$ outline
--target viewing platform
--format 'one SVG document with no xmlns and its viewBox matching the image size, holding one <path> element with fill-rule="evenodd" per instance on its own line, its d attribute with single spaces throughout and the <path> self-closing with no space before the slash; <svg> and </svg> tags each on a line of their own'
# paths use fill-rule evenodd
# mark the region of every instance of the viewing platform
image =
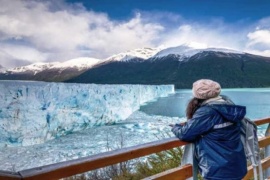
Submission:
<svg viewBox="0 0 270 180">
<path fill-rule="evenodd" d="M 30 180 L 34 179 L 43 180 L 59 179 L 68 177 L 90 171 L 100 168 L 123 162 L 148 155 L 171 149 L 177 147 L 184 146 L 189 143 L 181 141 L 177 138 L 169 138 L 160 140 L 148 143 L 130 147 L 120 149 L 86 157 L 84 157 L 73 160 L 66 161 L 35 168 L 24 170 L 17 172 L 0 171 L 0 180 L 14 180 L 19 179 L 26 180 Z M 193 174 L 193 168 L 192 163 L 184 166 L 180 166 L 163 172 L 149 177 L 145 178 L 145 180 L 155 179 L 156 180 L 183 180 L 192 177 L 197 177 L 197 174 Z M 264 158 L 261 160 L 262 168 L 264 171 L 265 179 L 270 176 L 270 172 L 268 169 L 270 166 L 270 117 L 262 119 L 255 120 L 256 126 L 264 125 L 268 125 L 267 129 L 265 133 L 265 137 L 259 138 L 259 146 L 264 149 Z M 253 178 L 253 167 L 249 165 L 248 172 L 244 179 L 247 180 Z"/>
</svg>

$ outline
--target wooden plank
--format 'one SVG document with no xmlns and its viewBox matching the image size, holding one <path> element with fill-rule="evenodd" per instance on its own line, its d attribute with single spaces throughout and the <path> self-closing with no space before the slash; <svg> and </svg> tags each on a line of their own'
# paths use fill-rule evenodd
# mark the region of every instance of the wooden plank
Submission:
<svg viewBox="0 0 270 180">
<path fill-rule="evenodd" d="M 262 168 L 263 170 L 268 168 L 270 165 L 270 157 L 266 157 L 268 158 L 263 158 L 265 159 L 261 160 Z M 249 166 L 248 169 L 248 171 L 246 175 L 243 179 L 244 180 L 250 180 L 248 179 L 253 178 L 254 174 L 253 171 L 253 167 L 251 166 Z M 257 167 L 257 172 L 259 172 L 258 169 Z"/>
<path fill-rule="evenodd" d="M 266 136 L 268 137 L 263 137 L 259 139 L 259 147 L 262 147 L 260 148 L 268 146 L 270 143 L 270 136 Z"/>
<path fill-rule="evenodd" d="M 270 157 L 266 157 L 268 158 L 265 158 L 261 161 L 262 165 L 262 169 L 267 169 L 270 165 Z"/>
<path fill-rule="evenodd" d="M 270 123 L 270 118 L 262 118 L 264 119 L 254 120 L 254 121 L 257 126 L 264 124 Z"/>
<path fill-rule="evenodd" d="M 142 180 L 184 180 L 190 177 L 192 177 L 192 165 L 188 164 L 183 166 L 171 169 L 155 175 L 148 177 Z"/>
<path fill-rule="evenodd" d="M 151 154 L 181 146 L 188 144 L 187 142 L 183 142 L 176 138 L 169 138 L 167 139 L 161 140 L 148 143 L 131 147 L 99 154 L 74 160 L 67 161 L 36 168 L 25 170 L 18 172 L 22 175 L 23 179 L 37 179 L 41 180 L 54 179 L 58 179 L 71 176 L 77 174 L 85 172 L 110 165 L 140 157 Z"/>
<path fill-rule="evenodd" d="M 21 179 L 21 175 L 20 177 L 19 173 L 15 172 L 5 171 L 0 170 L 0 180 L 16 180 Z"/>
</svg>

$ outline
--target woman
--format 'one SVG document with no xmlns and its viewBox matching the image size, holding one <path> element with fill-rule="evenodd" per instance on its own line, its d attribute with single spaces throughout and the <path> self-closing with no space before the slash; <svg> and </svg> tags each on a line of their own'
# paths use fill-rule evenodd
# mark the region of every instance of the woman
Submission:
<svg viewBox="0 0 270 180">
<path fill-rule="evenodd" d="M 194 155 L 197 162 L 198 160 L 199 171 L 204 179 L 213 180 L 217 179 L 221 180 L 239 180 L 243 178 L 247 172 L 247 167 L 246 158 L 243 145 L 240 138 L 240 122 L 246 114 L 246 108 L 243 106 L 234 105 L 230 100 L 220 96 L 221 87 L 218 83 L 208 79 L 202 79 L 193 83 L 193 96 L 187 107 L 186 113 L 188 121 L 184 124 L 177 124 L 173 126 L 172 131 L 180 140 L 191 142 L 195 144 L 195 150 Z"/>
</svg>

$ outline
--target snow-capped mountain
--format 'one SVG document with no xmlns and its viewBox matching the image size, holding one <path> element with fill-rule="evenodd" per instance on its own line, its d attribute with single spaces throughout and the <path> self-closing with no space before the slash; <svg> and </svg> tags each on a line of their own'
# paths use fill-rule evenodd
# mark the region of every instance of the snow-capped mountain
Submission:
<svg viewBox="0 0 270 180">
<path fill-rule="evenodd" d="M 157 59 L 155 58 L 160 58 L 165 57 L 172 54 L 178 57 L 179 62 L 180 61 L 188 57 L 190 57 L 201 52 L 207 51 L 220 52 L 228 53 L 243 54 L 243 52 L 227 49 L 214 48 L 198 49 L 193 48 L 186 45 L 180 45 L 182 46 L 172 47 L 164 49 L 160 47 L 158 48 L 151 48 L 147 47 L 139 49 L 136 49 L 125 52 L 110 56 L 110 57 L 103 60 L 92 58 L 86 57 L 82 57 L 73 59 L 63 62 L 58 62 L 44 63 L 40 62 L 25 66 L 18 67 L 9 69 L 2 68 L 2 70 L 0 66 L 0 72 L 2 73 L 4 72 L 14 74 L 19 73 L 31 73 L 35 75 L 40 72 L 53 69 L 61 71 L 65 69 L 70 68 L 76 69 L 80 71 L 88 69 L 99 63 L 103 62 L 118 61 L 126 62 L 134 58 L 138 58 L 146 60 L 152 58 Z"/>
<path fill-rule="evenodd" d="M 51 69 L 57 69 L 61 71 L 62 70 L 69 68 L 74 68 L 80 71 L 86 69 L 87 69 L 100 62 L 101 62 L 101 60 L 93 58 L 83 57 L 79 58 L 72 59 L 64 62 L 60 62 L 42 63 L 36 63 L 26 66 L 18 67 L 10 69 L 7 70 L 8 73 L 18 73 L 31 72 L 35 74 L 39 72 Z"/>
<path fill-rule="evenodd" d="M 229 53 L 240 54 L 244 54 L 244 52 L 234 50 L 230 49 L 218 48 L 193 48 L 185 45 L 181 45 L 181 46 L 167 48 L 167 49 L 162 50 L 156 54 L 153 58 L 159 58 L 164 57 L 170 55 L 175 55 L 179 57 L 179 60 L 184 60 L 182 59 L 187 58 L 199 53 L 204 52 L 218 52 Z"/>
<path fill-rule="evenodd" d="M 159 48 L 152 48 L 144 47 L 146 48 L 136 49 L 125 52 L 110 56 L 109 58 L 105 59 L 105 61 L 127 61 L 131 59 L 136 58 L 145 59 L 145 60 L 150 58 L 160 51 L 161 50 L 163 49 Z"/>
<path fill-rule="evenodd" d="M 34 74 L 41 71 L 51 68 L 54 64 L 55 63 L 45 63 L 39 62 L 41 63 L 36 63 L 25 66 L 18 67 L 9 69 L 6 71 L 9 73 L 17 73 L 30 72 L 34 72 Z"/>
<path fill-rule="evenodd" d="M 103 61 L 95 58 L 81 57 L 82 58 L 77 58 L 64 62 L 39 63 L 35 63 L 30 65 L 20 67 L 9 69 L 1 73 L 0 74 L 0 79 L 9 80 L 29 80 L 50 81 L 62 81 L 79 75 L 88 69 L 101 62 Z"/>
<path fill-rule="evenodd" d="M 60 71 L 69 68 L 74 68 L 80 71 L 88 69 L 99 63 L 103 62 L 116 61 L 127 61 L 134 58 L 147 59 L 148 59 L 154 55 L 162 49 L 160 48 L 150 48 L 144 47 L 146 48 L 136 49 L 132 50 L 114 55 L 110 56 L 110 57 L 103 60 L 97 59 L 96 58 L 82 57 L 73 59 L 63 62 L 58 62 L 44 63 L 40 62 L 31 64 L 30 65 L 13 68 L 7 70 L 3 70 L 2 72 L 11 73 L 11 74 L 18 73 L 33 73 L 34 75 L 40 72 L 53 69 L 57 69 Z"/>
<path fill-rule="evenodd" d="M 6 73 L 0 73 L 0 79 L 11 80 L 27 80 L 50 81 L 61 81 L 79 83 L 123 84 L 175 84 L 176 88 L 189 88 L 194 81 L 201 78 L 207 78 L 219 81 L 223 87 L 269 87 L 270 58 L 266 57 L 258 56 L 242 52 L 229 49 L 215 48 L 195 48 L 185 45 L 167 48 L 147 48 L 137 49 L 117 54 L 103 60 L 88 58 L 78 58 L 61 63 L 57 62 L 51 63 L 38 63 L 6 71 Z"/>
<path fill-rule="evenodd" d="M 124 61 L 111 61 L 101 64 L 94 69 L 89 69 L 79 76 L 70 79 L 66 82 L 87 83 L 116 84 L 174 84 L 176 88 L 190 88 L 195 80 L 203 78 L 207 78 L 215 80 L 221 83 L 223 87 L 231 88 L 236 87 L 269 87 L 270 83 L 268 78 L 270 70 L 270 57 L 263 57 L 229 49 L 213 48 L 196 49 L 188 46 L 179 46 L 161 50 L 156 54 L 148 59 L 149 60 L 128 62 Z"/>
<path fill-rule="evenodd" d="M 85 57 L 80 57 L 82 58 L 77 58 L 66 61 L 62 63 L 58 63 L 53 66 L 52 68 L 77 68 L 79 70 L 87 69 L 101 62 L 102 62 L 102 60 L 93 58 Z"/>
</svg>

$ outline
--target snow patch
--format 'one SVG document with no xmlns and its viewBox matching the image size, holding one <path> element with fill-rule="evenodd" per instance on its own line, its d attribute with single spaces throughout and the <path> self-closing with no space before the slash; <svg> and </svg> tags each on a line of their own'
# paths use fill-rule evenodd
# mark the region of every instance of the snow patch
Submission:
<svg viewBox="0 0 270 180">
<path fill-rule="evenodd" d="M 59 69 L 61 70 L 69 68 L 75 68 L 79 70 L 87 69 L 103 61 L 94 58 L 82 57 L 81 57 L 79 58 L 72 59 L 64 62 L 60 62 L 42 63 L 43 62 L 36 63 L 26 66 L 18 67 L 10 69 L 7 70 L 7 72 L 15 73 L 32 72 L 35 74 L 42 71 L 49 69 Z"/>
<path fill-rule="evenodd" d="M 58 63 L 53 66 L 52 68 L 57 68 L 61 69 L 66 68 L 72 68 L 70 67 L 76 68 L 80 70 L 84 69 L 89 68 L 98 63 L 102 61 L 101 60 L 93 58 L 83 57 L 79 57 L 81 58 L 72 59 L 62 63 Z"/>
<path fill-rule="evenodd" d="M 244 54 L 244 52 L 229 49 L 217 48 L 200 48 L 202 49 L 196 48 L 198 49 L 194 48 L 184 45 L 180 45 L 182 46 L 173 47 L 165 49 L 157 53 L 154 57 L 154 58 L 158 58 L 167 56 L 171 54 L 178 55 L 179 55 L 180 58 L 183 59 L 186 57 L 190 57 L 198 53 L 203 52 L 209 51 L 216 52 L 230 53 L 239 54 Z"/>
<path fill-rule="evenodd" d="M 153 56 L 162 49 L 160 48 L 149 48 L 145 47 L 145 48 L 131 50 L 126 52 L 121 53 L 111 56 L 104 61 L 127 61 L 134 58 L 148 59 Z"/>
</svg>

